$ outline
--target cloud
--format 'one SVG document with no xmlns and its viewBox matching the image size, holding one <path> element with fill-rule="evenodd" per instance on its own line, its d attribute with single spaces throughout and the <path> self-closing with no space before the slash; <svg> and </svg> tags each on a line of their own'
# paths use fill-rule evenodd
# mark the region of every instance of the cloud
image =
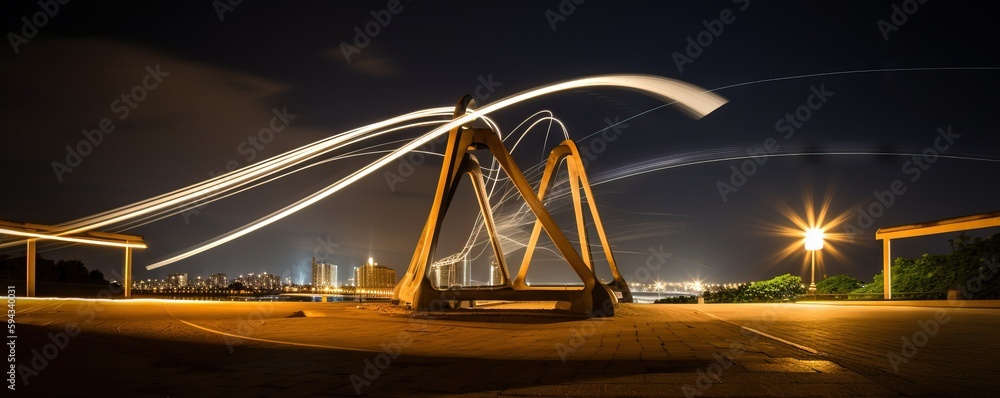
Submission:
<svg viewBox="0 0 1000 398">
<path fill-rule="evenodd" d="M 380 78 L 396 76 L 405 73 L 395 63 L 392 58 L 370 48 L 366 49 L 361 53 L 355 54 L 351 57 L 351 62 L 347 62 L 340 48 L 338 47 L 323 52 L 324 56 L 332 60 L 337 64 L 341 65 L 350 72 Z"/>
<path fill-rule="evenodd" d="M 242 167 L 312 141 L 326 133 L 306 126 L 303 115 L 275 135 L 251 160 L 248 151 L 239 152 L 240 144 L 267 128 L 276 108 L 297 115 L 305 105 L 290 102 L 290 85 L 228 67 L 194 60 L 154 48 L 103 38 L 32 40 L 32 51 L 4 61 L 0 69 L 0 86 L 5 88 L 0 100 L 0 114 L 8 131 L 15 132 L 3 141 L 4 155 L 0 165 L 15 171 L 4 176 L 4 184 L 30 184 L 39 194 L 17 200 L 20 216 L 40 222 L 57 222 L 149 197 L 202 180 L 226 170 L 227 163 Z M 105 118 L 113 122 L 114 130 L 104 135 L 60 183 L 52 167 L 53 162 L 67 163 L 67 146 L 76 146 L 87 139 L 84 131 L 96 130 Z M 157 68 L 165 74 L 155 88 L 143 89 L 144 78 Z M 122 95 L 143 95 L 127 113 L 121 112 Z M 76 206 L 58 205 L 68 197 L 77 197 Z M 79 190 L 84 189 L 89 193 L 79 198 Z"/>
</svg>

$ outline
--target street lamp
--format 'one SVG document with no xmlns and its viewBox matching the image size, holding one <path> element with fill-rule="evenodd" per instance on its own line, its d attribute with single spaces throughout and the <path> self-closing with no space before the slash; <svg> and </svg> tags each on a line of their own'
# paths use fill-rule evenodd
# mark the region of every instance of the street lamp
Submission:
<svg viewBox="0 0 1000 398">
<path fill-rule="evenodd" d="M 806 250 L 811 252 L 812 257 L 811 280 L 808 290 L 809 293 L 815 293 L 816 289 L 815 278 L 815 272 L 816 252 L 822 249 L 824 245 L 824 234 L 822 230 L 817 228 L 810 228 L 805 231 L 804 245 Z"/>
</svg>

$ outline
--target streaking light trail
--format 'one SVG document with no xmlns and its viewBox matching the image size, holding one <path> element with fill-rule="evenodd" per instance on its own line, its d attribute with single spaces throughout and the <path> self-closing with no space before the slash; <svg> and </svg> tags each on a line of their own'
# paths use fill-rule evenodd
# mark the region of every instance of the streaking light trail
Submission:
<svg viewBox="0 0 1000 398">
<path fill-rule="evenodd" d="M 173 263 L 229 242 L 295 213 L 325 198 L 450 130 L 486 116 L 493 112 L 536 97 L 560 91 L 588 87 L 610 86 L 637 90 L 670 101 L 676 102 L 682 110 L 697 119 L 715 110 L 726 102 L 723 98 L 692 85 L 674 80 L 659 77 L 643 75 L 608 75 L 579 79 L 537 88 L 505 98 L 479 109 L 473 110 L 419 137 L 372 163 L 352 173 L 346 177 L 294 203 L 244 226 L 179 254 L 146 267 L 151 270 Z M 378 130 L 368 127 L 377 125 L 381 127 L 393 124 L 385 121 L 353 131 L 351 138 L 358 137 Z M 439 115 L 442 107 L 431 110 L 416 112 L 408 115 Z M 93 228 L 110 223 L 114 222 L 105 220 L 93 223 Z M 388 120 L 396 122 L 402 116 Z M 306 155 L 302 154 L 293 159 L 300 159 Z M 272 159 L 286 158 L 287 154 Z M 289 160 L 284 164 L 295 163 Z M 340 137 L 348 133 L 335 136 Z"/>
</svg>

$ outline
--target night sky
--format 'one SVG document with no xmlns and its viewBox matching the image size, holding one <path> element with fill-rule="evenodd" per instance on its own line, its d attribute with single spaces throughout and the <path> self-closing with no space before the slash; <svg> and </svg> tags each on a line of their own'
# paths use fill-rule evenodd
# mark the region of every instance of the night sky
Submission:
<svg viewBox="0 0 1000 398">
<path fill-rule="evenodd" d="M 784 204 L 804 214 L 803 195 L 820 199 L 830 192 L 829 213 L 855 212 L 831 233 L 856 232 L 852 240 L 830 243 L 842 256 L 824 256 L 822 275 L 847 274 L 866 280 L 881 270 L 881 243 L 873 239 L 877 228 L 999 210 L 1000 139 L 994 124 L 1000 75 L 993 17 L 981 3 L 927 2 L 780 2 L 732 1 L 664 2 L 587 1 L 501 2 L 241 2 L 202 2 L 72 2 L 24 27 L 42 8 L 37 1 L 7 1 L 2 7 L 6 47 L 0 50 L 0 119 L 4 122 L 1 158 L 0 220 L 58 224 L 149 198 L 221 174 L 229 163 L 242 167 L 347 130 L 416 110 L 452 105 L 464 94 L 475 94 L 486 103 L 542 85 L 593 75 L 621 73 L 659 75 L 714 90 L 730 102 L 698 121 L 669 106 L 624 122 L 615 141 L 594 143 L 600 134 L 578 142 L 593 151 L 587 170 L 595 181 L 648 162 L 726 158 L 766 150 L 814 155 L 716 161 L 660 170 L 596 185 L 594 191 L 624 275 L 631 282 L 702 280 L 719 283 L 757 280 L 788 272 L 805 277 L 804 251 L 779 260 L 777 254 L 796 239 L 767 233 L 771 228 L 794 225 L 777 210 Z M 126 231 L 145 236 L 150 249 L 135 252 L 135 278 L 162 278 L 172 272 L 237 274 L 269 271 L 306 283 L 309 258 L 316 254 L 340 266 L 340 279 L 369 258 L 404 273 L 432 199 L 441 158 L 428 158 L 406 179 L 389 187 L 384 172 L 398 172 L 398 162 L 305 210 L 229 244 L 154 271 L 142 268 L 253 220 L 309 194 L 377 158 L 370 156 L 324 164 L 196 210 Z M 578 139 L 663 104 L 655 98 L 622 89 L 604 88 L 568 91 L 523 103 L 492 115 L 507 132 L 538 110 L 550 109 Z M 109 276 L 120 266 L 121 250 L 77 246 L 41 253 L 49 259 L 79 259 Z M 67 146 L 76 146 L 107 117 L 115 127 L 69 172 L 52 164 L 67 164 Z M 514 155 L 523 168 L 536 164 L 555 143 L 537 128 Z M 899 241 L 894 254 L 948 253 L 951 234 Z M 906 190 L 869 223 L 857 216 L 897 179 Z M 537 281 L 570 281 L 568 267 L 542 259 Z M 634 280 L 652 249 L 671 254 L 648 280 Z M 284 110 L 288 122 L 266 144 L 247 141 L 273 121 Z M 120 99 L 145 81 L 151 88 L 129 105 Z M 376 35 L 356 41 L 356 31 L 382 18 Z M 444 232 L 442 248 L 464 244 L 464 233 Z M 475 208 L 461 194 L 452 212 L 472 215 Z M 912 154 L 927 151 L 933 162 L 888 154 Z M 570 228 L 573 214 L 559 210 L 557 220 Z M 744 166 L 753 171 L 745 181 L 730 174 Z M 348 62 L 343 45 L 357 46 Z M 7 248 L 0 254 L 23 255 L 23 250 Z M 378 143 L 416 136 L 412 131 Z M 508 253 L 508 259 L 520 259 L 524 250 Z M 720 181 L 736 189 L 721 194 Z M 483 268 L 473 278 L 488 278 Z"/>
</svg>

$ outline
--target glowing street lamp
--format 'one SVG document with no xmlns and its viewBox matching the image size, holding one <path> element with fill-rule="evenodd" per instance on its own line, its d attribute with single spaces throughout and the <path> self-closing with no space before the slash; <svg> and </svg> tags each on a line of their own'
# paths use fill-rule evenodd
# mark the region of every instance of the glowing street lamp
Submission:
<svg viewBox="0 0 1000 398">
<path fill-rule="evenodd" d="M 657 280 L 654 284 L 654 290 L 658 293 L 657 297 L 660 298 L 662 297 L 662 293 L 663 293 L 665 289 L 665 285 L 663 281 Z"/>
<path fill-rule="evenodd" d="M 805 231 L 804 245 L 806 250 L 811 252 L 812 257 L 811 278 L 811 282 L 807 291 L 814 294 L 816 290 L 815 279 L 815 272 L 816 252 L 822 249 L 824 245 L 824 233 L 821 229 L 815 228 L 810 228 Z"/>
</svg>

